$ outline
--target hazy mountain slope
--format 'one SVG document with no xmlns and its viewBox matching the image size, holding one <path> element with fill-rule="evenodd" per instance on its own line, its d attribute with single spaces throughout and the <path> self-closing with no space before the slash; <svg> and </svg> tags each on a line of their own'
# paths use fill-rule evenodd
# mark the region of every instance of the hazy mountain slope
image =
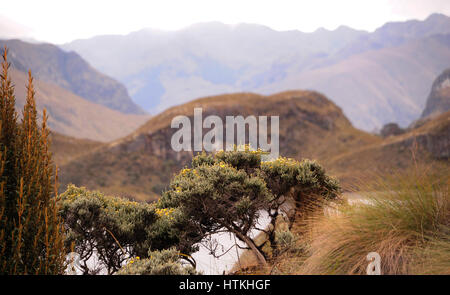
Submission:
<svg viewBox="0 0 450 295">
<path fill-rule="evenodd" d="M 62 46 L 62 48 L 76 51 L 97 68 L 123 82 L 127 87 L 135 102 L 154 113 L 175 105 L 203 96 L 224 93 L 251 90 L 274 78 L 264 76 L 266 72 L 283 75 L 284 69 L 293 61 L 304 61 L 304 68 L 316 59 L 334 53 L 349 42 L 367 33 L 340 26 L 336 31 L 318 30 L 313 33 L 304 33 L 297 31 L 278 32 L 260 25 L 242 24 L 234 26 L 213 22 L 197 24 L 182 30 L 173 32 L 166 32 L 151 30 L 143 30 L 123 36 L 116 35 L 100 36 L 84 40 L 78 40 Z"/>
<path fill-rule="evenodd" d="M 98 68 L 122 81 L 127 87 L 135 102 L 154 113 L 202 96 L 245 91 L 266 94 L 292 89 L 307 88 L 323 92 L 341 107 L 355 126 L 370 131 L 392 121 L 405 126 L 418 117 L 424 106 L 429 85 L 436 75 L 448 66 L 448 44 L 428 39 L 437 34 L 450 34 L 450 18 L 444 15 L 433 14 L 425 20 L 389 23 L 370 33 L 341 27 L 334 31 L 320 29 L 312 33 L 304 33 L 297 31 L 278 32 L 264 26 L 246 25 L 229 26 L 218 23 L 197 24 L 181 31 L 167 32 L 143 30 L 123 36 L 100 36 L 85 40 L 77 40 L 62 47 L 77 52 Z M 370 60 L 378 50 L 381 57 Z"/>
<path fill-rule="evenodd" d="M 110 141 L 127 135 L 147 120 L 150 116 L 142 115 L 124 114 L 101 105 L 93 103 L 53 84 L 43 82 L 35 79 L 34 84 L 36 92 L 36 99 L 39 116 L 42 116 L 42 109 L 46 107 L 49 118 L 49 125 L 50 129 L 60 133 L 78 138 L 84 138 L 102 141 Z M 12 80 L 15 85 L 16 101 L 17 110 L 21 113 L 26 97 L 26 87 L 28 75 L 15 69 L 11 69 Z"/>
<path fill-rule="evenodd" d="M 419 117 L 425 105 L 425 100 L 429 91 L 429 86 L 438 74 L 450 65 L 450 35 L 437 35 L 423 39 L 411 41 L 400 46 L 374 50 L 353 56 L 333 65 L 304 72 L 290 73 L 285 79 L 265 86 L 258 90 L 263 93 L 271 93 L 285 89 L 294 88 L 313 89 L 321 92 L 332 99 L 335 103 L 343 108 L 344 112 L 355 126 L 367 130 L 378 128 L 389 122 L 396 122 L 404 127 Z"/>
<path fill-rule="evenodd" d="M 433 83 L 430 94 L 428 96 L 425 110 L 423 112 L 421 117 L 424 118 L 431 116 L 435 116 L 450 110 L 450 68 L 447 69 L 438 76 Z"/>
<path fill-rule="evenodd" d="M 389 47 L 398 46 L 412 40 L 426 37 L 438 34 L 450 34 L 450 18 L 442 14 L 436 14 L 431 15 L 423 21 L 413 20 L 402 22 L 391 22 L 387 23 L 373 32 L 373 33 L 361 36 L 356 40 L 348 44 L 338 52 L 334 58 L 336 60 L 341 60 L 350 56 L 364 52 Z"/>
<path fill-rule="evenodd" d="M 124 113 L 137 114 L 144 114 L 143 110 L 134 103 L 128 95 L 127 90 L 123 85 L 111 78 L 99 72 L 93 68 L 75 52 L 66 52 L 51 44 L 33 44 L 17 40 L 0 40 L 0 46 L 3 50 L 5 44 L 9 50 L 9 54 L 8 59 L 12 66 L 20 71 L 26 72 L 30 69 L 35 77 L 46 82 L 55 84 L 74 93 L 75 94 L 90 101 Z"/>
<path fill-rule="evenodd" d="M 193 152 L 174 152 L 171 147 L 171 138 L 176 129 L 170 128 L 171 120 L 176 116 L 182 114 L 192 117 L 194 107 L 203 107 L 203 117 L 213 114 L 224 119 L 228 115 L 256 115 L 278 115 L 280 119 L 280 153 L 284 156 L 294 157 L 299 159 L 304 157 L 318 159 L 323 163 L 335 155 L 348 152 L 360 146 L 380 142 L 380 138 L 355 129 L 337 106 L 323 96 L 315 92 L 303 91 L 294 91 L 265 96 L 249 93 L 244 93 L 202 98 L 170 109 L 152 118 L 134 133 L 114 143 L 104 146 L 92 153 L 81 157 L 61 167 L 61 184 L 72 183 L 109 192 L 143 199 L 154 198 L 169 182 L 172 175 L 185 165 L 189 164 Z"/>
<path fill-rule="evenodd" d="M 108 35 L 98 36 L 88 39 L 77 40 L 60 46 L 67 50 L 73 50 L 77 52 L 97 68 L 117 78 L 122 79 L 146 69 L 170 62 L 183 62 L 182 57 L 188 57 L 189 61 L 198 64 L 189 66 L 187 62 L 177 65 L 181 70 L 201 67 L 202 60 L 212 59 L 218 63 L 226 65 L 231 68 L 241 67 L 245 65 L 255 66 L 259 65 L 266 66 L 279 59 L 296 51 L 297 55 L 303 56 L 319 52 L 335 52 L 351 41 L 367 33 L 342 26 L 334 31 L 320 29 L 313 33 L 305 33 L 298 31 L 276 31 L 264 26 L 250 24 L 228 25 L 217 22 L 209 22 L 196 24 L 178 31 L 162 31 L 145 29 L 125 35 Z"/>
</svg>

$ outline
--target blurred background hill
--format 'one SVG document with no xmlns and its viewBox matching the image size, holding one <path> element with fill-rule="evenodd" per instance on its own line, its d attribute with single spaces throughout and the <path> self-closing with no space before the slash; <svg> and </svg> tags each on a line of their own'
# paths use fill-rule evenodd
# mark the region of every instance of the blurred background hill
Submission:
<svg viewBox="0 0 450 295">
<path fill-rule="evenodd" d="M 63 185 L 71 183 L 139 199 L 154 200 L 167 186 L 172 176 L 185 166 L 189 165 L 194 152 L 175 152 L 171 147 L 171 137 L 176 130 L 170 127 L 171 119 L 178 115 L 188 115 L 193 121 L 193 109 L 200 106 L 203 110 L 203 116 L 214 114 L 225 120 L 225 116 L 230 115 L 280 116 L 280 155 L 298 159 L 307 158 L 316 159 L 342 182 L 343 188 L 349 190 L 354 182 L 373 173 L 390 173 L 394 171 L 410 169 L 414 164 L 414 158 L 439 165 L 447 165 L 450 154 L 450 111 L 428 121 L 421 126 L 408 128 L 398 135 L 383 137 L 355 129 L 340 108 L 324 96 L 316 92 L 306 91 L 291 91 L 265 96 L 249 93 L 240 93 L 203 98 L 172 108 L 153 117 L 135 132 L 126 137 L 81 156 L 61 167 Z"/>
</svg>

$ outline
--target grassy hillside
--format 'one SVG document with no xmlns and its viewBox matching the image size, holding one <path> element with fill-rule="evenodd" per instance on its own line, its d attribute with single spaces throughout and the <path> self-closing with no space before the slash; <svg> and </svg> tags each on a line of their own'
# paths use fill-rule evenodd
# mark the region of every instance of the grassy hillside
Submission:
<svg viewBox="0 0 450 295">
<path fill-rule="evenodd" d="M 204 117 L 212 113 L 224 119 L 226 115 L 241 115 L 245 117 L 249 115 L 278 115 L 280 119 L 280 153 L 285 156 L 296 158 L 312 158 L 326 164 L 328 159 L 339 154 L 349 152 L 360 146 L 381 142 L 380 138 L 355 129 L 342 113 L 341 109 L 319 93 L 307 91 L 291 91 L 268 96 L 245 93 L 203 98 L 168 110 L 152 118 L 135 132 L 127 137 L 105 146 L 62 167 L 61 180 L 63 184 L 72 183 L 127 196 L 134 196 L 140 199 L 156 198 L 168 183 L 172 175 L 190 162 L 193 152 L 174 152 L 171 147 L 171 136 L 177 130 L 170 128 L 171 120 L 176 116 L 182 114 L 193 117 L 193 107 L 202 107 Z"/>
<path fill-rule="evenodd" d="M 363 146 L 349 152 L 340 154 L 330 158 L 324 165 L 344 183 L 344 188 L 352 189 L 351 185 L 356 183 L 363 179 L 375 174 L 390 174 L 399 170 L 405 170 L 415 166 L 414 161 L 433 163 L 445 167 L 449 165 L 450 151 L 450 112 L 447 112 L 431 120 L 427 121 L 424 125 L 409 130 L 403 134 L 389 137 L 380 142 Z"/>
<path fill-rule="evenodd" d="M 78 138 L 84 138 L 101 141 L 110 141 L 124 136 L 128 134 L 138 127 L 148 119 L 148 115 L 140 115 L 126 114 L 116 111 L 104 106 L 89 101 L 53 84 L 44 82 L 40 80 L 35 80 L 36 100 L 38 110 L 38 114 L 42 115 L 42 109 L 46 107 L 49 117 L 49 125 L 51 129 L 59 133 Z M 15 69 L 11 69 L 12 80 L 15 85 L 16 101 L 16 106 L 20 114 L 25 103 L 27 74 Z"/>
<path fill-rule="evenodd" d="M 87 139 L 80 139 L 63 135 L 52 131 L 50 139 L 51 141 L 51 146 L 52 158 L 55 164 L 59 167 L 81 156 L 91 152 L 96 149 L 104 145 L 104 143 Z"/>
<path fill-rule="evenodd" d="M 356 177 L 360 178 L 374 172 L 389 172 L 392 168 L 407 169 L 413 166 L 411 149 L 415 149 L 418 158 L 441 163 L 448 161 L 449 151 L 448 139 L 450 114 L 448 113 L 420 127 L 397 136 L 392 136 L 384 139 L 354 128 L 343 114 L 340 108 L 319 93 L 307 91 L 291 91 L 268 96 L 244 93 L 202 98 L 180 106 L 172 108 L 152 118 L 132 134 L 115 142 L 108 144 L 61 167 L 61 180 L 63 185 L 70 183 L 138 199 L 155 199 L 168 183 L 172 175 L 184 166 L 189 165 L 193 152 L 173 152 L 170 142 L 172 134 L 177 130 L 170 128 L 171 120 L 178 115 L 186 115 L 192 117 L 194 107 L 203 107 L 203 117 L 213 114 L 223 118 L 227 115 L 268 115 L 278 115 L 280 119 L 280 154 L 298 159 L 305 158 L 316 159 L 343 183 L 344 189 L 350 189 Z"/>
</svg>

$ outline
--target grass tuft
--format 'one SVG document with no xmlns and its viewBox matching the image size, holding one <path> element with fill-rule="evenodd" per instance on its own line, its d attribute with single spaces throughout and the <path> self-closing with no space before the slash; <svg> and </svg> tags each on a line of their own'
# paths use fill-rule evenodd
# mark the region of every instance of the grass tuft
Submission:
<svg viewBox="0 0 450 295">
<path fill-rule="evenodd" d="M 298 267 L 295 272 L 299 274 L 365 274 L 367 265 L 366 256 L 370 251 L 380 253 L 382 274 L 450 274 L 450 219 L 449 170 L 440 172 L 441 177 L 437 177 L 430 169 L 422 169 L 418 168 L 407 173 L 378 177 L 369 184 L 365 184 L 359 189 L 371 193 L 361 193 L 358 201 L 336 206 L 333 214 L 316 214 L 309 222 L 310 232 L 304 238 L 308 240 L 307 258 Z"/>
</svg>

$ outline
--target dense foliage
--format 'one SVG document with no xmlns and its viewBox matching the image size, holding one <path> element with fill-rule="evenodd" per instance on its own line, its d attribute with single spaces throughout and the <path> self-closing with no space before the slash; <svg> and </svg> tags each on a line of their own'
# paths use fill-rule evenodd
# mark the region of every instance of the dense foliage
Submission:
<svg viewBox="0 0 450 295">
<path fill-rule="evenodd" d="M 244 150 L 222 151 L 212 154 L 202 153 L 193 158 L 191 169 L 186 168 L 173 178 L 168 191 L 164 192 L 158 204 L 158 208 L 178 208 L 186 217 L 189 232 L 195 232 L 203 237 L 216 233 L 224 231 L 232 232 L 253 251 L 261 264 L 266 264 L 267 255 L 263 250 L 264 245 L 258 245 L 250 234 L 252 230 L 258 229 L 266 233 L 271 247 L 276 248 L 277 239 L 275 233 L 277 220 L 279 215 L 289 218 L 291 225 L 297 213 L 302 211 L 302 205 L 314 199 L 326 199 L 335 198 L 340 190 L 337 181 L 326 175 L 324 169 L 317 163 L 307 160 L 300 162 L 292 159 L 280 158 L 270 161 L 261 161 L 263 151 L 251 151 L 247 146 Z M 262 212 L 267 212 L 270 218 L 271 226 L 267 229 L 261 229 L 257 227 L 257 222 Z M 289 200 L 293 205 L 289 206 Z"/>
<path fill-rule="evenodd" d="M 151 204 L 134 202 L 126 199 L 107 196 L 70 185 L 66 192 L 61 195 L 62 201 L 61 213 L 67 230 L 66 246 L 74 245 L 74 249 L 80 256 L 82 271 L 87 274 L 96 273 L 103 268 L 109 273 L 130 274 L 183 274 L 194 273 L 195 263 L 190 254 L 198 250 L 198 244 L 215 233 L 224 232 L 231 232 L 255 254 L 261 264 L 265 264 L 268 256 L 264 248 L 281 249 L 294 242 L 288 227 L 281 231 L 276 222 L 281 217 L 290 220 L 284 207 L 288 207 L 296 215 L 308 199 L 335 198 L 340 188 L 335 180 L 326 175 L 322 167 L 316 163 L 307 160 L 300 162 L 290 159 L 281 158 L 265 162 L 261 160 L 263 151 L 237 150 L 210 154 L 202 153 L 192 159 L 192 168 L 184 168 L 173 178 L 169 188 L 156 203 Z M 266 233 L 268 239 L 265 244 L 257 244 L 250 232 L 256 228 Z M 258 228 L 258 222 L 262 214 L 268 215 L 272 224 L 267 228 Z M 92 268 L 88 261 L 93 255 L 99 259 L 98 268 Z M 181 257 L 192 265 L 188 267 L 180 263 Z M 289 225 L 294 221 L 291 217 Z"/>
<path fill-rule="evenodd" d="M 105 196 L 99 192 L 93 192 L 70 185 L 67 190 L 61 196 L 62 204 L 60 213 L 63 218 L 67 233 L 66 246 L 73 246 L 73 251 L 80 255 L 80 268 L 84 274 L 96 274 L 102 269 L 106 269 L 108 274 L 112 274 L 118 271 L 126 261 L 132 257 L 148 258 L 150 251 L 166 249 L 175 245 L 181 250 L 185 250 L 187 254 L 192 252 L 191 248 L 185 246 L 185 240 L 180 239 L 183 219 L 177 210 L 167 209 L 163 210 L 157 209 L 154 204 L 140 203 L 117 197 Z M 98 263 L 94 266 L 88 259 L 98 259 Z"/>
<path fill-rule="evenodd" d="M 65 250 L 63 246 L 64 237 L 58 211 L 59 203 L 56 194 L 56 179 L 49 150 L 49 131 L 47 127 L 47 117 L 44 109 L 42 127 L 38 126 L 33 84 L 33 79 L 30 72 L 27 88 L 27 97 L 23 110 L 21 123 L 17 122 L 18 117 L 15 108 L 15 100 L 14 89 L 8 71 L 7 51 L 5 47 L 3 57 L 0 92 L 0 273 L 7 274 L 59 274 L 63 272 L 65 267 Z"/>
<path fill-rule="evenodd" d="M 140 259 L 140 257 L 137 257 L 128 261 L 128 263 L 116 274 L 123 275 L 192 275 L 197 273 L 193 267 L 191 266 L 182 265 L 179 260 L 180 256 L 178 251 L 174 248 L 158 251 L 152 251 L 148 253 L 148 258 L 144 259 Z"/>
</svg>

